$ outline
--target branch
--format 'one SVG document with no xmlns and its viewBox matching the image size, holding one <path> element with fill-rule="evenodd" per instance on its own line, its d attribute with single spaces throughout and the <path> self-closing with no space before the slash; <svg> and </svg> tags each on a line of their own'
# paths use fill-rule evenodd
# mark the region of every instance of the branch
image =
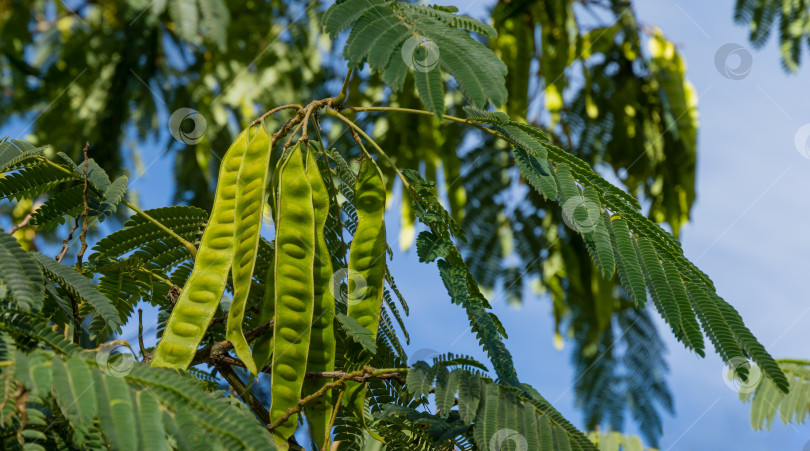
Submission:
<svg viewBox="0 0 810 451">
<path fill-rule="evenodd" d="M 149 215 L 127 200 L 120 201 L 125 205 L 148 221 L 151 222 L 161 230 L 177 240 L 188 250 L 192 257 L 192 259 L 196 260 L 197 250 L 193 244 L 182 237 L 153 217 Z"/>
<path fill-rule="evenodd" d="M 82 226 L 82 230 L 79 236 L 81 244 L 81 248 L 77 254 L 77 267 L 81 273 L 83 256 L 88 246 L 86 239 L 89 227 L 88 222 L 89 208 L 87 195 L 88 191 L 89 181 L 87 176 L 89 163 L 88 156 L 89 141 L 87 141 L 83 149 L 84 163 L 84 178 L 83 199 Z"/>
<path fill-rule="evenodd" d="M 139 319 L 138 328 L 138 339 L 141 356 L 145 359 L 146 353 L 143 338 L 143 318 L 142 316 L 143 310 L 139 308 L 138 311 L 138 321 Z"/>
<path fill-rule="evenodd" d="M 368 140 L 386 162 L 391 166 L 407 189 L 411 190 L 410 184 L 398 168 L 391 159 L 373 139 L 367 134 L 359 126 L 336 110 L 332 110 L 327 112 L 328 114 L 336 117 L 343 121 L 351 128 Z"/>
<path fill-rule="evenodd" d="M 357 380 L 363 382 L 370 378 L 383 378 L 387 375 L 402 372 L 408 372 L 407 368 L 376 369 L 367 366 L 364 369 L 348 373 L 336 371 L 337 372 L 315 373 L 312 374 L 328 374 L 324 377 L 335 377 L 339 374 L 341 375 L 338 380 L 324 384 L 321 388 L 312 394 L 298 401 L 297 405 L 286 410 L 282 416 L 268 425 L 268 430 L 272 431 L 289 419 L 292 415 L 300 412 L 305 405 L 322 396 L 329 390 L 344 387 L 347 380 Z M 306 377 L 310 377 L 309 372 Z"/>
<path fill-rule="evenodd" d="M 347 97 L 348 88 L 351 77 L 353 73 L 353 68 L 348 71 L 348 72 L 344 80 L 341 90 L 337 96 L 330 99 L 329 100 L 327 105 L 331 108 L 333 104 L 338 105 Z"/>
<path fill-rule="evenodd" d="M 70 231 L 67 237 L 63 240 L 61 249 L 59 253 L 55 258 L 56 261 L 60 263 L 68 251 L 69 249 L 70 242 L 73 238 L 73 234 L 78 228 L 79 217 L 77 216 L 74 227 Z"/>
<path fill-rule="evenodd" d="M 305 378 L 310 379 L 342 379 L 359 382 L 365 382 L 370 379 L 379 379 L 383 380 L 390 379 L 396 380 L 402 384 L 406 384 L 406 378 L 398 372 L 386 372 L 378 374 L 374 372 L 383 371 L 390 371 L 388 370 L 377 370 L 370 368 L 373 372 L 368 373 L 363 373 L 359 376 L 352 373 L 342 371 L 310 372 L 305 372 Z M 245 364 L 240 360 L 226 355 L 220 358 L 221 362 L 230 365 L 244 368 Z M 273 369 L 266 367 L 259 371 L 270 375 Z M 407 372 L 407 368 L 393 369 L 397 371 Z"/>
<path fill-rule="evenodd" d="M 9 235 L 13 235 L 19 230 L 29 225 L 29 223 L 32 218 L 32 216 L 33 212 L 27 215 L 20 223 L 15 226 L 14 226 L 8 231 Z"/>
<path fill-rule="evenodd" d="M 270 420 L 269 413 L 258 399 L 255 398 L 231 367 L 226 364 L 214 365 L 220 373 L 228 382 L 231 387 L 259 418 L 262 422 L 262 424 L 268 424 Z"/>
<path fill-rule="evenodd" d="M 289 105 L 284 105 L 276 107 L 265 113 L 261 116 L 253 121 L 250 125 L 253 126 L 261 122 L 268 117 L 273 114 L 279 111 L 286 109 L 296 109 L 300 110 L 303 106 L 296 104 L 287 104 Z"/>
<path fill-rule="evenodd" d="M 217 343 L 205 347 L 197 351 L 189 366 L 193 366 L 199 364 L 209 362 L 214 363 L 215 365 L 227 357 L 227 352 L 234 347 L 229 341 L 224 340 Z M 274 319 L 249 331 L 245 335 L 245 340 L 251 341 L 273 330 Z"/>
</svg>

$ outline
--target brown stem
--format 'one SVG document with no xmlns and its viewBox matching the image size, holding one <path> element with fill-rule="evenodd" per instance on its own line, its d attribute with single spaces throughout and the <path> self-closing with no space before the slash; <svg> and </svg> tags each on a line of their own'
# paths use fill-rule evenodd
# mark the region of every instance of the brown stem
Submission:
<svg viewBox="0 0 810 451">
<path fill-rule="evenodd" d="M 391 375 L 406 370 L 401 368 L 383 369 L 376 369 L 367 366 L 363 369 L 347 373 L 339 371 L 319 373 L 312 373 L 316 377 L 322 375 L 326 378 L 330 378 L 339 377 L 336 381 L 330 382 L 323 385 L 320 389 L 308 396 L 298 401 L 297 405 L 286 410 L 278 419 L 274 421 L 268 426 L 268 430 L 272 431 L 286 421 L 293 415 L 300 412 L 305 405 L 322 396 L 329 390 L 344 387 L 347 380 L 354 380 L 362 382 L 372 378 L 393 378 L 404 381 L 404 377 L 400 375 L 396 377 L 386 377 Z M 307 378 L 311 374 L 307 373 Z"/>
<path fill-rule="evenodd" d="M 144 359 L 146 355 L 145 347 L 143 339 L 143 310 L 139 308 L 138 311 L 138 319 L 139 323 L 138 328 L 138 339 L 141 355 Z"/>
<path fill-rule="evenodd" d="M 348 375 L 335 381 L 324 384 L 321 388 L 314 393 L 298 401 L 297 405 L 286 410 L 279 418 L 268 425 L 268 430 L 272 431 L 285 422 L 293 415 L 300 412 L 306 404 L 324 395 L 328 390 L 345 386 L 345 382 L 348 376 Z M 359 376 L 363 374 L 364 370 L 359 370 L 352 373 L 348 373 L 352 376 Z"/>
<path fill-rule="evenodd" d="M 254 396 L 250 392 L 232 368 L 228 365 L 224 364 L 215 365 L 220 374 L 226 379 L 231 387 L 259 418 L 262 423 L 266 425 L 270 422 L 269 412 L 264 407 L 260 401 Z"/>
<path fill-rule="evenodd" d="M 27 226 L 32 218 L 32 213 L 26 216 L 20 223 L 10 229 L 8 233 L 11 235 L 15 234 L 17 231 Z"/>
<path fill-rule="evenodd" d="M 73 233 L 78 229 L 79 221 L 79 217 L 77 216 L 74 227 L 70 231 L 67 237 L 63 240 L 61 249 L 59 253 L 56 257 L 55 260 L 60 263 L 68 251 L 69 249 L 70 242 L 73 238 Z"/>
<path fill-rule="evenodd" d="M 253 126 L 259 123 L 268 117 L 277 112 L 286 109 L 301 109 L 303 106 L 296 104 L 287 104 L 289 105 L 284 105 L 276 107 L 265 113 L 261 116 L 253 121 L 250 125 Z"/>
<path fill-rule="evenodd" d="M 88 155 L 89 141 L 87 141 L 83 149 L 84 160 L 84 178 L 83 201 L 82 226 L 82 230 L 79 237 L 82 246 L 77 254 L 77 267 L 81 273 L 83 256 L 88 246 L 86 239 L 87 232 L 89 227 L 88 222 L 89 208 L 87 195 L 89 183 L 88 178 L 88 165 L 89 167 Z"/>
<path fill-rule="evenodd" d="M 216 364 L 220 360 L 227 357 L 227 352 L 234 347 L 228 340 L 222 341 L 205 347 L 197 351 L 190 365 L 193 366 L 202 363 L 211 362 Z M 245 335 L 246 341 L 251 341 L 273 330 L 274 321 L 272 320 L 247 332 Z"/>
</svg>

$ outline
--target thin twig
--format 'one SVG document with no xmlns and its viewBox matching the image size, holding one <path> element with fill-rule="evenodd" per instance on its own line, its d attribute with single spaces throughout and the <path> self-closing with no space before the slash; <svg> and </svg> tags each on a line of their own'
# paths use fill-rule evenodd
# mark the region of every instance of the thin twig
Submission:
<svg viewBox="0 0 810 451">
<path fill-rule="evenodd" d="M 142 210 L 127 200 L 123 200 L 120 202 L 141 216 L 178 241 L 188 250 L 192 258 L 196 260 L 197 249 L 192 243 L 182 237 L 159 221 Z"/>
<path fill-rule="evenodd" d="M 324 395 L 329 390 L 336 388 L 344 387 L 347 380 L 356 380 L 363 382 L 371 378 L 383 378 L 389 373 L 406 372 L 407 368 L 376 369 L 369 367 L 365 367 L 364 369 L 355 371 L 349 373 L 341 372 L 327 372 L 332 374 L 326 377 L 335 377 L 338 373 L 342 375 L 338 380 L 324 384 L 320 389 L 298 401 L 297 405 L 288 409 L 277 419 L 267 426 L 269 431 L 273 430 L 288 420 L 293 415 L 300 412 L 305 405 Z M 315 373 L 319 375 L 324 373 Z"/>
<path fill-rule="evenodd" d="M 62 247 L 59 253 L 56 257 L 55 260 L 60 263 L 68 251 L 69 250 L 70 242 L 73 238 L 73 233 L 78 229 L 79 221 L 78 215 L 76 218 L 74 227 L 70 231 L 67 237 L 62 241 Z"/>
<path fill-rule="evenodd" d="M 215 362 L 225 357 L 227 352 L 234 347 L 229 341 L 225 340 L 205 347 L 197 351 L 190 365 L 193 366 L 202 363 L 211 362 Z M 249 331 L 245 334 L 245 339 L 249 342 L 273 330 L 274 321 L 272 320 Z"/>
<path fill-rule="evenodd" d="M 89 209 L 88 200 L 88 189 L 89 185 L 88 174 L 88 168 L 89 164 L 88 155 L 89 141 L 87 141 L 83 149 L 84 161 L 84 178 L 83 201 L 82 226 L 82 230 L 79 237 L 82 246 L 77 254 L 77 267 L 81 273 L 83 256 L 88 246 L 86 239 L 87 232 L 89 227 L 88 222 Z"/>
<path fill-rule="evenodd" d="M 336 117 L 337 117 L 358 133 L 369 142 L 370 142 L 375 149 L 380 155 L 396 173 L 406 188 L 410 190 L 411 189 L 410 184 L 399 169 L 390 158 L 377 143 L 356 124 L 336 110 L 332 110 L 327 113 Z"/>
<path fill-rule="evenodd" d="M 293 415 L 300 412 L 306 404 L 324 395 L 328 390 L 345 386 L 346 378 L 342 378 L 336 381 L 327 383 L 314 393 L 298 401 L 297 405 L 286 410 L 279 418 L 268 425 L 268 430 L 272 431 L 285 422 Z M 351 374 L 361 375 L 364 371 L 357 371 Z"/>
<path fill-rule="evenodd" d="M 259 418 L 266 426 L 270 421 L 269 413 L 258 399 L 255 398 L 231 367 L 225 364 L 216 365 L 217 369 L 220 373 L 228 382 L 231 387 Z"/>
<path fill-rule="evenodd" d="M 145 358 L 146 354 L 144 342 L 143 337 L 143 311 L 140 307 L 138 310 L 138 322 L 139 320 L 138 329 L 138 338 L 139 346 L 142 358 Z"/>
<path fill-rule="evenodd" d="M 336 105 L 343 101 L 347 96 L 349 83 L 353 72 L 353 68 L 347 72 L 341 90 L 337 96 L 330 99 L 327 104 L 330 108 L 334 104 Z"/>
<path fill-rule="evenodd" d="M 20 222 L 20 223 L 15 226 L 14 226 L 8 231 L 9 235 L 13 235 L 19 230 L 27 226 L 32 218 L 32 216 L 33 212 L 29 214 Z"/>
<path fill-rule="evenodd" d="M 332 413 L 327 431 L 331 431 L 336 419 L 337 413 L 341 405 L 341 402 L 345 392 L 344 391 L 340 391 L 333 410 Z M 331 435 L 327 433 L 327 437 L 326 437 L 321 451 L 326 451 L 330 449 Z"/>
<path fill-rule="evenodd" d="M 268 117 L 273 114 L 279 111 L 286 109 L 301 109 L 303 106 L 296 104 L 287 104 L 289 105 L 284 105 L 276 107 L 265 113 L 261 116 L 253 121 L 250 126 L 253 126 L 261 122 Z"/>
</svg>

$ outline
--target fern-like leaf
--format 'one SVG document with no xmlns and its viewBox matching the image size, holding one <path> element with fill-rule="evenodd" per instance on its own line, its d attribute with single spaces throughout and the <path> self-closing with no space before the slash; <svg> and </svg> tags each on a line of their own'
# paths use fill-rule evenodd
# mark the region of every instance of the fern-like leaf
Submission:
<svg viewBox="0 0 810 451">
<path fill-rule="evenodd" d="M 43 296 L 43 278 L 42 273 L 30 254 L 24 251 L 15 238 L 0 228 L 0 283 L 5 286 L 13 300 L 24 310 L 33 311 L 41 310 Z"/>
<path fill-rule="evenodd" d="M 33 256 L 47 277 L 57 283 L 69 293 L 79 299 L 85 300 L 103 320 L 106 326 L 112 331 L 118 331 L 123 322 L 112 302 L 100 292 L 91 281 L 70 267 L 57 262 L 53 259 L 34 251 Z"/>
<path fill-rule="evenodd" d="M 506 101 L 507 94 L 505 85 L 506 67 L 491 50 L 472 38 L 467 29 L 491 37 L 498 35 L 493 28 L 469 17 L 454 14 L 445 8 L 416 5 L 393 1 L 375 0 L 349 0 L 332 5 L 325 13 L 322 21 L 325 31 L 334 37 L 343 30 L 352 26 L 343 55 L 355 66 L 366 60 L 373 70 L 382 73 L 383 81 L 395 90 L 400 90 L 408 68 L 413 67 L 420 96 L 429 109 L 441 117 L 443 113 L 443 92 L 439 65 L 456 79 L 460 89 L 474 106 L 483 108 L 489 100 L 498 107 Z"/>
</svg>

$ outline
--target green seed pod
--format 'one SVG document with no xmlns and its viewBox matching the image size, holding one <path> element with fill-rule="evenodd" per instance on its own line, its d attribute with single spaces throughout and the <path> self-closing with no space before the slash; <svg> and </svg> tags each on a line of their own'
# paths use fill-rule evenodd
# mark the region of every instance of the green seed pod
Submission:
<svg viewBox="0 0 810 451">
<path fill-rule="evenodd" d="M 275 267 L 276 280 L 275 313 L 271 382 L 271 395 L 270 418 L 272 422 L 280 417 L 290 408 L 297 405 L 302 391 L 309 350 L 314 297 L 314 271 L 315 224 L 311 187 L 305 172 L 301 144 L 298 144 L 283 164 L 280 174 L 277 208 Z M 298 415 L 293 415 L 273 431 L 277 445 L 286 450 L 287 441 L 296 429 Z"/>
<path fill-rule="evenodd" d="M 333 274 L 331 260 L 324 233 L 329 207 L 329 195 L 317 165 L 313 152 L 308 152 L 306 172 L 307 178 L 312 188 L 312 202 L 314 213 L 315 230 L 314 285 L 314 306 L 310 347 L 307 368 L 308 372 L 320 372 L 333 371 L 335 366 L 335 343 L 334 329 L 335 301 L 330 284 Z M 331 391 L 329 391 L 306 406 L 305 411 L 310 426 L 311 436 L 320 449 L 329 433 L 329 424 L 332 410 Z M 322 387 L 323 381 L 305 379 L 302 396 L 310 395 Z"/>
<path fill-rule="evenodd" d="M 201 241 L 192 273 L 184 287 L 167 323 L 163 336 L 158 344 L 151 365 L 186 369 L 191 362 L 202 338 L 217 308 L 225 288 L 228 273 L 233 261 L 233 242 L 237 177 L 245 153 L 249 145 L 249 127 L 239 135 L 226 153 L 221 164 L 213 209 Z"/>
<path fill-rule="evenodd" d="M 245 309 L 257 255 L 268 171 L 271 139 L 262 122 L 255 132 L 246 151 L 237 177 L 235 202 L 236 210 L 233 239 L 234 247 L 234 257 L 232 271 L 234 294 L 227 321 L 226 338 L 234 347 L 235 353 L 243 362 L 252 375 L 257 375 L 258 371 L 243 333 L 243 322 Z"/>
<path fill-rule="evenodd" d="M 350 249 L 348 268 L 348 300 L 347 315 L 357 320 L 359 324 L 373 333 L 376 338 L 380 318 L 384 286 L 386 241 L 385 234 L 384 214 L 386 193 L 382 175 L 374 162 L 368 159 L 361 164 L 355 187 L 355 199 L 358 221 L 356 230 Z M 362 420 L 366 388 L 366 384 L 354 382 L 347 382 L 342 405 L 351 406 Z"/>
</svg>

